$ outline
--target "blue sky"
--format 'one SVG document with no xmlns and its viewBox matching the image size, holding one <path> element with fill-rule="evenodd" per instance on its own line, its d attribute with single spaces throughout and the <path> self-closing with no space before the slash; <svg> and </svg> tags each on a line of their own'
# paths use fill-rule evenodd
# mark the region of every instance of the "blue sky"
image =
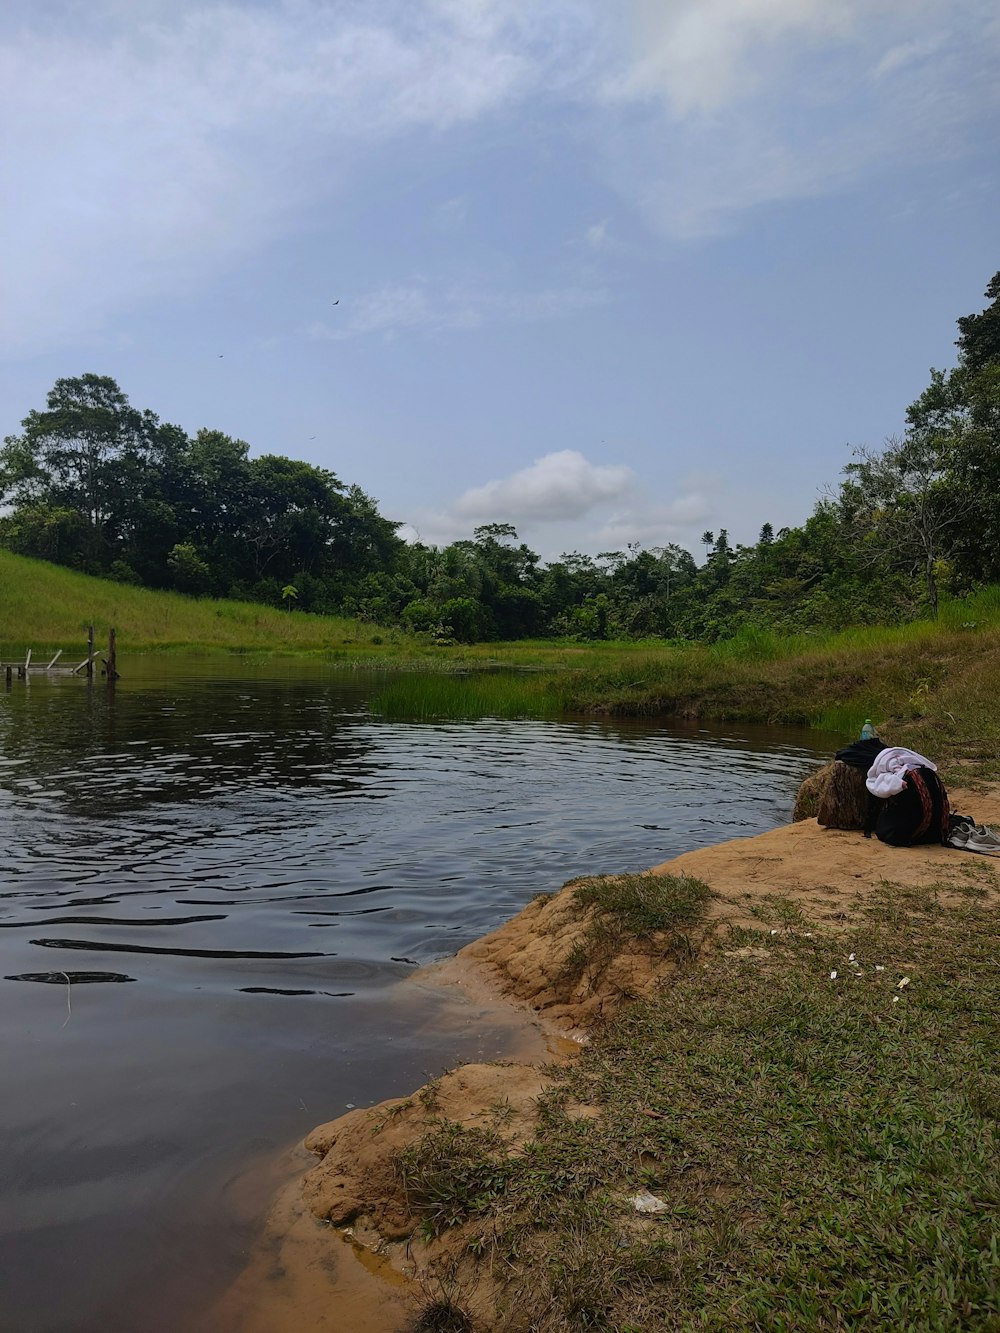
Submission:
<svg viewBox="0 0 1000 1333">
<path fill-rule="evenodd" d="M 508 521 L 542 555 L 678 542 L 699 554 L 701 531 L 726 526 L 734 540 L 753 541 L 762 523 L 801 523 L 859 444 L 875 445 L 900 428 L 931 367 L 953 364 L 956 316 L 982 308 L 985 284 L 1000 265 L 998 139 L 1000 20 L 994 4 L 962 0 L 247 0 L 9 0 L 0 19 L 0 107 L 5 205 L 0 222 L 0 427 L 10 433 L 61 374 L 110 373 L 136 403 L 192 430 L 208 425 L 248 440 L 253 453 L 278 452 L 323 465 L 377 497 L 382 511 L 431 543 L 468 535 L 479 522 Z"/>
</svg>

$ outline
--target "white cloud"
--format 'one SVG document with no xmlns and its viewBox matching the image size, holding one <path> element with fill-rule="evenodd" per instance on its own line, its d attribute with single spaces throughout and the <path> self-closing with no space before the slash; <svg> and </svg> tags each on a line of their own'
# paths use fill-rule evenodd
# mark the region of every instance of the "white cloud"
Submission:
<svg viewBox="0 0 1000 1333">
<path fill-rule="evenodd" d="M 548 563 L 567 550 L 579 550 L 595 555 L 601 551 L 623 550 L 635 542 L 647 549 L 676 542 L 698 555 L 701 531 L 717 521 L 724 484 L 708 478 L 687 486 L 666 504 L 644 504 L 638 494 L 635 479 L 628 467 L 598 468 L 572 450 L 548 456 L 509 478 L 468 491 L 457 502 L 444 509 L 413 509 L 400 533 L 404 540 L 439 546 L 470 537 L 475 526 L 488 521 L 513 522 L 520 537 Z"/>
<path fill-rule="evenodd" d="M 717 514 L 717 500 L 703 491 L 692 491 L 678 496 L 665 505 L 645 506 L 639 505 L 616 511 L 590 537 L 591 548 L 613 550 L 623 549 L 630 543 L 637 542 L 647 548 L 679 541 L 683 545 L 691 545 L 694 529 L 700 529 Z"/>
<path fill-rule="evenodd" d="M 853 185 L 887 163 L 919 162 L 964 152 L 969 129 L 988 124 L 1000 98 L 995 72 L 1000 30 L 987 0 L 840 0 L 670 0 L 628 0 L 629 42 L 603 84 L 604 97 L 622 109 L 623 124 L 602 139 L 607 177 L 638 206 L 656 228 L 680 239 L 726 231 L 743 212 L 758 205 L 824 194 Z M 880 65 L 892 80 L 869 77 Z"/>
<path fill-rule="evenodd" d="M 594 250 L 599 250 L 607 244 L 608 238 L 608 224 L 606 219 L 601 221 L 586 228 L 585 237 L 587 245 Z"/>
<path fill-rule="evenodd" d="M 309 0 L 288 0 L 266 8 L 231 4 L 66 7 L 65 22 L 10 23 L 0 38 L 0 117 L 6 127 L 1 157 L 7 196 L 0 232 L 9 278 L 0 319 L 0 346 L 29 348 L 92 331 L 123 308 L 197 284 L 206 274 L 229 267 L 290 227 L 303 207 L 342 184 L 351 162 L 371 147 L 414 128 L 439 133 L 519 98 L 534 79 L 531 53 L 490 4 L 328 5 Z"/>
<path fill-rule="evenodd" d="M 881 78 L 914 64 L 925 60 L 942 48 L 946 40 L 943 34 L 937 32 L 920 41 L 907 41 L 891 47 L 879 60 L 873 72 L 875 78 Z"/>
<path fill-rule="evenodd" d="M 369 335 L 381 335 L 389 338 L 416 331 L 431 333 L 452 330 L 473 330 L 492 323 L 525 323 L 558 318 L 605 303 L 610 297 L 603 289 L 575 286 L 516 292 L 499 292 L 486 287 L 456 286 L 437 289 L 426 281 L 399 284 L 386 284 L 342 304 L 343 325 L 339 328 L 334 321 L 313 322 L 304 332 L 313 339 L 342 340 Z"/>
<path fill-rule="evenodd" d="M 425 143 L 501 113 L 508 132 L 529 134 L 512 113 L 527 107 L 533 119 L 554 110 L 550 123 L 656 229 L 672 237 L 702 236 L 726 228 L 749 207 L 841 189 L 885 164 L 963 152 L 967 128 L 989 124 L 1000 94 L 994 71 L 1000 32 L 991 0 L 630 0 L 617 7 L 595 0 L 283 0 L 254 4 L 225 0 L 72 0 L 38 6 L 15 0 L 0 15 L 0 111 L 5 199 L 0 235 L 7 273 L 0 319 L 0 347 L 27 350 L 94 333 L 125 311 L 191 291 L 299 227 L 310 211 L 339 197 L 357 163 L 414 134 Z M 354 312 L 353 333 L 425 328 L 467 328 L 489 319 L 544 318 L 576 299 L 557 289 L 507 301 L 498 293 L 456 290 L 440 297 L 409 281 L 370 293 Z M 601 250 L 607 233 L 599 221 L 585 235 L 591 250 Z M 461 194 L 441 214 L 461 232 Z"/>
<path fill-rule="evenodd" d="M 623 465 L 594 465 L 576 450 L 567 449 L 548 454 L 507 478 L 494 480 L 465 492 L 453 506 L 454 514 L 465 519 L 490 521 L 549 520 L 578 519 L 595 507 L 618 499 L 629 491 L 635 479 L 631 469 Z"/>
</svg>

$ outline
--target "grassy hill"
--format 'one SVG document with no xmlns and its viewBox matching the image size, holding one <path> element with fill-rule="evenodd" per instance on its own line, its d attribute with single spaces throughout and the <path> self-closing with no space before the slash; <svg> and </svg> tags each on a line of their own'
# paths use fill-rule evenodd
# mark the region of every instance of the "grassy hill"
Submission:
<svg viewBox="0 0 1000 1333">
<path fill-rule="evenodd" d="M 63 647 L 68 656 L 85 646 L 88 624 L 93 624 L 100 642 L 111 625 L 118 630 L 120 652 L 155 649 L 293 652 L 334 652 L 358 650 L 368 653 L 397 650 L 409 636 L 346 618 L 320 616 L 232 601 L 199 599 L 111 582 L 0 550 L 0 653 L 4 658 L 19 657 L 29 647 L 39 653 Z"/>
</svg>

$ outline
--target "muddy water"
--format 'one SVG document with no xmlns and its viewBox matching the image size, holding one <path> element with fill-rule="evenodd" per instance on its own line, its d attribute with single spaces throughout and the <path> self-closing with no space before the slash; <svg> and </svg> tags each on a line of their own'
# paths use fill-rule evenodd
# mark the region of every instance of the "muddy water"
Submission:
<svg viewBox="0 0 1000 1333">
<path fill-rule="evenodd" d="M 500 1055 L 509 1036 L 500 1025 L 453 1023 L 433 994 L 398 984 L 419 965 L 452 952 L 513 914 L 533 896 L 580 874 L 644 868 L 690 848 L 761 831 L 787 817 L 795 786 L 822 743 L 815 734 L 585 721 L 406 724 L 382 721 L 368 711 L 374 679 L 311 668 L 144 660 L 130 662 L 115 693 L 74 680 L 32 681 L 0 696 L 0 1070 L 0 1327 L 20 1333 L 175 1333 L 235 1273 L 274 1184 L 266 1165 L 315 1124 L 346 1109 L 406 1092 L 457 1059 Z"/>
</svg>

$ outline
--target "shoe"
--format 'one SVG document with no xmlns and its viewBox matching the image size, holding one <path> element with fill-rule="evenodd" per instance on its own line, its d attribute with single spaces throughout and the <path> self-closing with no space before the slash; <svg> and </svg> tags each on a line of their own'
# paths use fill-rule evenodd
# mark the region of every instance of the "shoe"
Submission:
<svg viewBox="0 0 1000 1333">
<path fill-rule="evenodd" d="M 975 836 L 978 841 L 985 844 L 991 844 L 1000 850 L 1000 838 L 995 831 L 988 827 L 984 826 L 974 826 L 971 836 Z"/>
<path fill-rule="evenodd" d="M 987 854 L 1000 854 L 1000 839 L 987 830 L 981 834 L 979 830 L 973 830 L 967 837 L 964 843 L 965 850 Z"/>
<path fill-rule="evenodd" d="M 965 825 L 958 825 L 952 829 L 946 841 L 946 845 L 960 849 L 966 849 L 970 835 L 970 831 Z"/>
</svg>

